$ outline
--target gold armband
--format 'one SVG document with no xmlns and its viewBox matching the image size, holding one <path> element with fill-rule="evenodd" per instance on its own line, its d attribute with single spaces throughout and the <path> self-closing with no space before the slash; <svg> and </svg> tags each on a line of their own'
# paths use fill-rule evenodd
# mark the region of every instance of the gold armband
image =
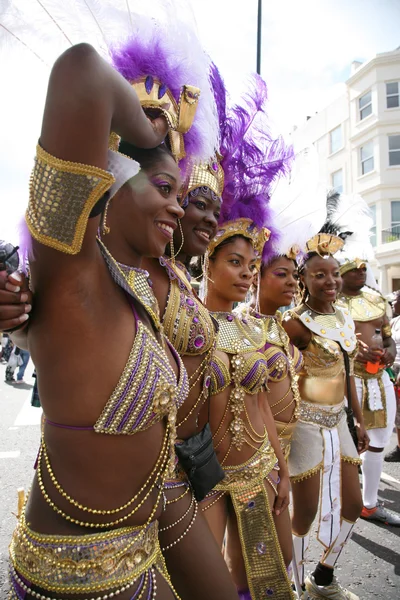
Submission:
<svg viewBox="0 0 400 600">
<path fill-rule="evenodd" d="M 91 210 L 97 202 L 112 185 L 115 181 L 114 177 L 109 173 L 97 167 L 63 160 L 54 157 L 46 152 L 38 145 L 34 168 L 31 176 L 28 208 L 26 212 L 26 221 L 30 232 L 37 241 L 56 250 L 70 254 L 78 254 L 81 248 Z"/>
</svg>

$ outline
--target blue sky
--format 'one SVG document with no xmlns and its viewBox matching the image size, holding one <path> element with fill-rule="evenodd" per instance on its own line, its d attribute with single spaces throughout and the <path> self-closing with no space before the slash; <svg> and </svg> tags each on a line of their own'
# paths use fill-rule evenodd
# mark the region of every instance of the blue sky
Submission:
<svg viewBox="0 0 400 600">
<path fill-rule="evenodd" d="M 334 99 L 343 89 L 343 82 L 349 74 L 350 65 L 353 60 L 367 60 L 377 53 L 393 50 L 400 45 L 400 0 L 274 0 L 263 0 L 263 21 L 262 74 L 269 87 L 270 111 L 276 130 L 287 132 Z M 36 141 L 39 133 L 48 71 L 34 56 L 26 52 L 17 57 L 5 31 L 0 28 L 0 78 L 2 85 L 0 100 L 0 112 L 2 116 L 2 145 L 0 149 L 0 194 L 5 210 L 0 221 L 0 237 L 7 236 L 15 240 L 15 224 L 22 214 L 27 201 L 28 181 Z M 245 87 L 246 78 L 256 67 L 256 44 L 257 0 L 190 0 L 204 45 L 218 66 L 234 100 L 238 97 Z M 18 0 L 18 4 L 28 11 L 40 10 L 35 0 Z M 41 4 L 54 7 L 59 1 L 70 5 L 74 0 L 41 0 Z M 57 55 L 58 49 L 47 46 L 49 56 Z M 125 0 L 112 0 L 121 6 L 125 6 Z M 2 0 L 2 7 L 9 4 L 9 0 Z M 133 11 L 136 0 L 129 0 Z M 146 0 L 146 4 L 156 4 L 151 0 Z"/>
</svg>

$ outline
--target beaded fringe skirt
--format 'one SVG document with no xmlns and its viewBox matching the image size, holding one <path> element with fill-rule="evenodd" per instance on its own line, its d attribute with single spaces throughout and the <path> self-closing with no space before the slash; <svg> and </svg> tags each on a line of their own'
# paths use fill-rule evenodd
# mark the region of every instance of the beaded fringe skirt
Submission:
<svg viewBox="0 0 400 600">
<path fill-rule="evenodd" d="M 170 585 L 169 577 L 158 541 L 158 522 L 156 521 L 145 527 L 125 527 L 105 532 L 76 536 L 67 536 L 38 534 L 30 529 L 22 515 L 13 534 L 10 546 L 10 599 L 22 600 L 31 586 L 36 586 L 46 592 L 46 597 L 51 598 L 51 593 L 70 595 L 79 594 L 93 595 L 93 599 L 108 593 L 126 590 L 138 583 L 140 588 L 152 588 L 155 568 Z M 40 594 L 31 594 L 41 598 Z"/>
</svg>

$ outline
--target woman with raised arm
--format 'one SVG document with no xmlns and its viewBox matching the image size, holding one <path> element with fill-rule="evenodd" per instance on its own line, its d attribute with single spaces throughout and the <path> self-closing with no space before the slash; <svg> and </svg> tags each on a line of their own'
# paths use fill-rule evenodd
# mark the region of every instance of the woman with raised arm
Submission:
<svg viewBox="0 0 400 600">
<path fill-rule="evenodd" d="M 118 595 L 122 600 L 134 597 L 170 598 L 179 597 L 172 586 L 158 542 L 158 519 L 170 500 L 165 486 L 175 469 L 176 414 L 188 392 L 187 375 L 179 356 L 163 334 L 158 307 L 147 272 L 141 269 L 142 256 L 161 256 L 183 212 L 175 200 L 181 184 L 176 160 L 185 152 L 182 130 L 189 130 L 198 103 L 199 89 L 185 86 L 178 105 L 180 89 L 172 91 L 149 75 L 135 85 L 143 106 L 157 109 L 155 120 L 147 121 L 133 88 L 99 58 L 92 48 L 80 45 L 63 55 L 53 69 L 35 170 L 33 176 L 27 220 L 33 239 L 33 259 L 31 263 L 31 286 L 35 294 L 35 309 L 27 338 L 37 369 L 45 421 L 37 472 L 26 509 L 21 516 L 11 546 L 13 597 L 69 597 L 73 593 L 103 599 Z M 192 549 L 192 555 L 181 546 L 181 561 L 187 568 L 186 578 L 193 577 L 191 595 L 187 592 L 188 582 L 177 582 L 188 598 L 203 598 L 197 588 L 196 554 L 209 572 L 217 564 L 211 597 L 233 599 L 236 595 L 210 533 L 198 517 L 192 501 L 189 521 L 173 543 L 176 548 L 188 529 L 198 530 L 203 545 Z M 110 151 L 106 157 L 110 128 L 122 137 L 130 158 Z M 145 151 L 131 144 L 156 145 L 167 131 L 166 121 L 157 116 L 160 110 L 170 125 L 169 144 Z M 52 567 L 45 571 L 38 557 L 45 547 Z M 61 359 L 50 373 L 45 367 L 55 353 Z M 153 103 L 155 88 L 156 106 L 142 100 L 145 93 Z M 77 352 L 76 331 L 82 340 Z M 55 544 L 64 551 L 56 555 Z M 96 239 L 101 214 L 100 232 Z"/>
<path fill-rule="evenodd" d="M 343 244 L 342 240 L 329 232 L 333 227 L 325 225 L 322 231 L 307 242 L 307 252 L 300 268 L 301 302 L 295 309 L 285 313 L 284 326 L 292 342 L 302 351 L 304 362 L 299 381 L 300 396 L 299 419 L 292 438 L 289 465 L 293 497 L 293 509 L 292 522 L 295 559 L 300 579 L 310 599 L 331 598 L 357 600 L 357 596 L 341 586 L 334 575 L 334 568 L 360 514 L 362 506 L 360 487 L 358 477 L 359 453 L 367 448 L 368 441 L 355 391 L 352 366 L 357 347 L 354 324 L 349 314 L 334 305 L 341 283 L 338 261 L 332 256 Z M 309 532 L 320 506 L 320 514 L 317 536 L 325 551 L 314 572 L 304 579 L 304 561 L 309 542 Z M 358 448 L 354 443 L 348 428 L 345 407 L 345 396 L 349 399 L 357 421 Z"/>
</svg>

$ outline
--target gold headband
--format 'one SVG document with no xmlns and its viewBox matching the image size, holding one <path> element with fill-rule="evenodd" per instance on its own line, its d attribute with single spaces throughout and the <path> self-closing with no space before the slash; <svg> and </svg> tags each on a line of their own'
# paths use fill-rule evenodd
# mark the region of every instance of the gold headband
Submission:
<svg viewBox="0 0 400 600">
<path fill-rule="evenodd" d="M 240 218 L 227 222 L 219 228 L 217 234 L 211 241 L 208 248 L 208 256 L 211 257 L 218 245 L 220 245 L 224 240 L 237 235 L 241 235 L 250 241 L 255 251 L 257 259 L 257 266 L 261 263 L 262 254 L 265 243 L 269 240 L 270 234 L 270 230 L 264 227 L 260 228 L 256 226 L 252 220 L 248 218 Z"/>
<path fill-rule="evenodd" d="M 200 89 L 192 86 L 186 85 L 182 87 L 179 103 L 176 102 L 170 90 L 157 79 L 150 76 L 146 76 L 131 84 L 137 94 L 142 107 L 145 109 L 157 109 L 163 114 L 167 121 L 170 129 L 168 133 L 172 152 L 177 162 L 185 156 L 184 141 L 183 134 L 188 132 L 192 125 L 197 108 L 200 95 Z M 168 108 L 164 107 L 169 104 Z"/>
<path fill-rule="evenodd" d="M 299 245 L 295 244 L 291 246 L 291 248 L 285 254 L 286 257 L 291 260 L 296 260 L 301 251 L 301 249 Z"/>
<path fill-rule="evenodd" d="M 340 271 L 341 276 L 342 275 L 352 270 L 359 269 L 366 267 L 368 261 L 357 258 L 356 258 L 352 260 L 348 259 L 345 259 L 345 261 L 342 265 L 341 264 L 339 269 Z"/>
<path fill-rule="evenodd" d="M 319 233 L 311 238 L 306 244 L 306 248 L 307 252 L 315 252 L 322 257 L 332 255 L 342 249 L 344 245 L 344 241 L 340 238 L 331 234 Z"/>
<path fill-rule="evenodd" d="M 219 197 L 222 196 L 224 185 L 224 172 L 220 164 L 221 156 L 217 155 L 214 159 L 204 163 L 193 165 L 189 177 L 183 186 L 180 195 L 183 201 L 191 191 L 201 187 L 207 187 Z"/>
</svg>

